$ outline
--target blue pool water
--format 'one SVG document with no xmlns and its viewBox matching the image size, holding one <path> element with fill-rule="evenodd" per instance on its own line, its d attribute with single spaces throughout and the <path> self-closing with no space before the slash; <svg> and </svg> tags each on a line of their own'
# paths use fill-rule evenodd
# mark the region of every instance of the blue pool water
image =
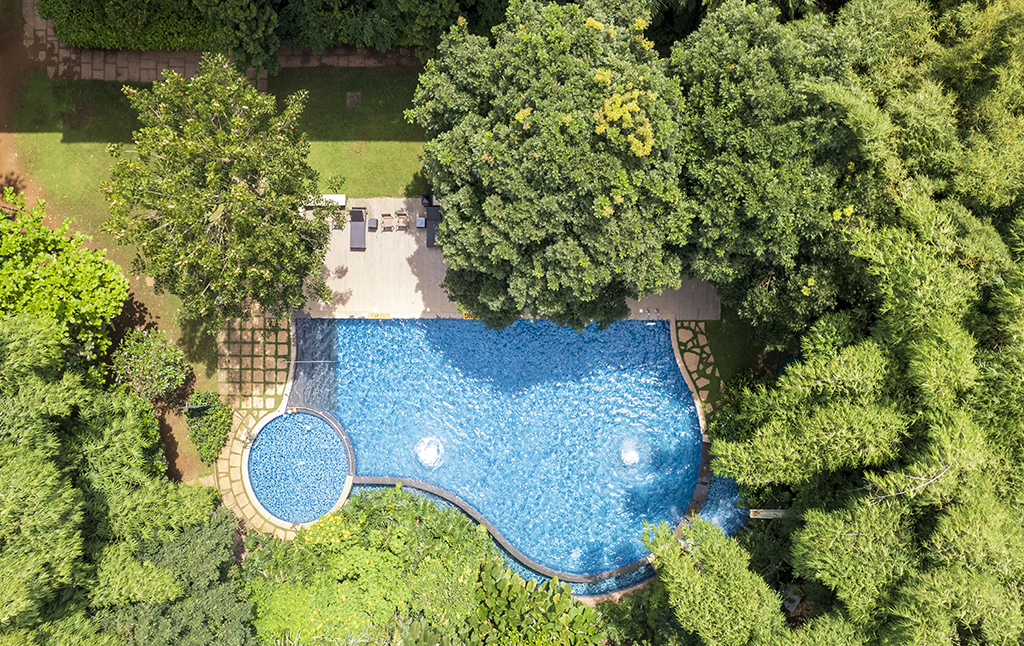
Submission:
<svg viewBox="0 0 1024 646">
<path fill-rule="evenodd" d="M 450 320 L 356 320 L 307 319 L 295 321 L 299 360 L 337 360 L 337 364 L 299 364 L 288 405 L 311 405 L 331 411 L 347 432 L 356 450 L 357 475 L 413 477 L 447 489 L 475 507 L 518 549 L 538 563 L 563 572 L 594 574 L 628 564 L 645 555 L 641 539 L 643 523 L 678 522 L 687 508 L 696 480 L 700 454 L 699 423 L 694 403 L 674 358 L 667 322 L 623 321 L 601 331 L 590 327 L 581 334 L 546 322 L 517 322 L 500 333 L 475 322 Z"/>
<path fill-rule="evenodd" d="M 348 469 L 348 461 L 344 445 L 336 431 L 319 417 L 305 413 L 293 413 L 272 418 L 259 432 L 249 451 L 248 466 L 250 483 L 259 502 L 265 509 L 278 518 L 293 523 L 311 522 L 329 511 L 337 502 L 343 491 Z"/>
</svg>

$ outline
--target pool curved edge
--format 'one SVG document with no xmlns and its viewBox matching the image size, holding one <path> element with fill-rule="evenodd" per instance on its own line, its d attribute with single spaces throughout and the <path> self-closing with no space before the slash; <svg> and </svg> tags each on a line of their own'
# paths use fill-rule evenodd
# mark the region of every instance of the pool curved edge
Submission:
<svg viewBox="0 0 1024 646">
<path fill-rule="evenodd" d="M 592 583 L 629 573 L 650 563 L 652 559 L 651 555 L 615 569 L 590 575 L 582 575 L 558 571 L 537 563 L 522 553 L 504 538 L 498 529 L 477 510 L 458 496 L 442 488 L 413 478 L 392 477 L 355 476 L 354 485 L 391 486 L 399 485 L 420 490 L 437 496 L 454 505 L 479 524 L 484 526 L 498 544 L 524 566 L 546 577 L 556 577 L 561 581 L 573 583 Z"/>
<path fill-rule="evenodd" d="M 510 544 L 495 526 L 474 508 L 454 494 L 434 485 L 411 478 L 391 477 L 355 476 L 354 450 L 346 433 L 342 433 L 349 459 L 349 472 L 342 495 L 329 513 L 333 513 L 346 503 L 354 485 L 389 486 L 401 485 L 436 495 L 454 505 L 484 527 L 497 543 L 523 565 L 539 574 L 571 583 L 594 583 L 632 572 L 653 562 L 653 555 L 649 554 L 638 560 L 611 570 L 590 575 L 582 575 L 558 571 L 535 562 Z M 708 435 L 704 404 L 683 359 L 677 338 L 677 321 L 669 318 L 668 341 L 678 368 L 683 377 L 696 408 L 701 434 L 701 452 L 697 482 L 687 510 L 676 527 L 676 533 L 699 512 L 706 498 L 711 477 L 710 462 L 711 441 Z M 290 345 L 290 360 L 281 406 L 258 423 L 252 437 L 272 418 L 293 409 L 321 416 L 333 426 L 338 424 L 327 412 L 305 407 L 286 406 L 294 384 L 297 355 L 297 342 Z M 244 485 L 254 506 L 267 518 L 284 529 L 309 528 L 313 523 L 295 524 L 276 518 L 262 507 L 252 491 L 248 473 L 248 456 L 251 439 L 245 447 L 242 458 Z M 628 588 L 632 591 L 643 588 L 649 580 Z M 294 318 L 292 324 L 295 330 Z"/>
<path fill-rule="evenodd" d="M 295 530 L 300 527 L 309 528 L 316 520 L 306 523 L 295 523 L 279 518 L 265 508 L 256 495 L 251 483 L 249 471 L 249 457 L 252 446 L 264 426 L 281 416 L 292 413 L 305 413 L 320 418 L 338 434 L 345 448 L 348 470 L 342 492 L 336 502 L 327 513 L 334 513 L 347 501 L 355 483 L 355 457 L 354 448 L 348 435 L 338 422 L 328 413 L 319 409 L 299 406 L 287 407 L 283 406 L 264 417 L 258 422 L 245 444 L 242 452 L 241 461 L 242 479 L 246 494 L 257 512 L 273 524 L 283 529 Z"/>
<path fill-rule="evenodd" d="M 698 464 L 698 476 L 689 506 L 676 529 L 678 535 L 683 523 L 689 524 L 693 516 L 698 514 L 706 500 L 712 476 L 711 463 L 711 440 L 708 434 L 708 430 L 704 404 L 700 397 L 699 392 L 686 365 L 679 346 L 678 335 L 679 324 L 677 320 L 671 319 L 668 327 L 669 343 L 679 369 L 689 390 L 695 406 L 699 422 L 701 437 L 701 449 L 700 460 Z"/>
</svg>

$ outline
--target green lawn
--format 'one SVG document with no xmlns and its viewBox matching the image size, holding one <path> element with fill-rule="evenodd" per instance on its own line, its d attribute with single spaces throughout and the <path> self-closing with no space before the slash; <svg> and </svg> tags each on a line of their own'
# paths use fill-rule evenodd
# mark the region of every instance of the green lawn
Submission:
<svg viewBox="0 0 1024 646">
<path fill-rule="evenodd" d="M 309 94 L 301 126 L 308 133 L 311 144 L 310 164 L 321 174 L 321 186 L 326 189 L 327 178 L 340 175 L 345 180 L 342 191 L 354 197 L 415 196 L 429 191 L 422 173 L 419 157 L 424 139 L 422 129 L 405 121 L 403 110 L 410 108 L 418 77 L 418 70 L 410 68 L 301 68 L 284 70 L 268 81 L 268 90 L 281 98 L 304 88 Z M 356 107 L 348 107 L 348 93 L 360 93 L 360 104 Z"/>
</svg>

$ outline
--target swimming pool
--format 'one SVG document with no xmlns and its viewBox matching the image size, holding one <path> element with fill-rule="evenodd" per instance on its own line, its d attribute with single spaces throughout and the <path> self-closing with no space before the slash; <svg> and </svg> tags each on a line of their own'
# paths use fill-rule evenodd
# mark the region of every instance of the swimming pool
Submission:
<svg viewBox="0 0 1024 646">
<path fill-rule="evenodd" d="M 644 523 L 679 522 L 693 494 L 700 457 L 700 429 L 695 404 L 674 357 L 668 322 L 622 321 L 602 331 L 592 327 L 579 334 L 547 322 L 520 321 L 501 331 L 489 331 L 479 322 L 447 320 L 298 319 L 296 325 L 297 361 L 332 361 L 337 363 L 297 364 L 288 405 L 312 405 L 332 412 L 355 446 L 356 476 L 402 476 L 422 480 L 459 496 L 494 524 L 509 542 L 535 562 L 558 571 L 584 575 L 598 574 L 632 563 L 646 555 L 640 538 Z"/>
<path fill-rule="evenodd" d="M 256 503 L 276 519 L 295 524 L 309 523 L 332 510 L 343 498 L 351 467 L 343 431 L 315 411 L 296 410 L 267 418 L 256 430 L 256 438 L 243 454 L 244 466 L 243 477 L 255 496 Z"/>
</svg>

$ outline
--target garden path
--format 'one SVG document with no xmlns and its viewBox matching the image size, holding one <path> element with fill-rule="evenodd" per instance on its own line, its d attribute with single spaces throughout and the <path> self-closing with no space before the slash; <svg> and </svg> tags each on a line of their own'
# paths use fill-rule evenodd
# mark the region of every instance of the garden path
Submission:
<svg viewBox="0 0 1024 646">
<path fill-rule="evenodd" d="M 22 0 L 24 22 L 23 43 L 39 66 L 45 66 L 50 78 L 74 80 L 96 80 L 134 82 L 152 82 L 160 78 L 163 70 L 173 70 L 187 77 L 193 76 L 198 70 L 201 52 L 186 50 L 117 50 L 83 49 L 69 46 L 59 41 L 53 21 L 40 18 L 34 0 Z M 411 47 L 399 47 L 383 52 L 344 46 L 329 48 L 317 56 L 309 48 L 283 47 L 279 50 L 279 62 L 283 68 L 306 67 L 356 67 L 423 66 Z M 266 74 L 257 81 L 257 89 L 266 91 Z M 256 78 L 255 69 L 247 71 L 251 80 Z"/>
</svg>

